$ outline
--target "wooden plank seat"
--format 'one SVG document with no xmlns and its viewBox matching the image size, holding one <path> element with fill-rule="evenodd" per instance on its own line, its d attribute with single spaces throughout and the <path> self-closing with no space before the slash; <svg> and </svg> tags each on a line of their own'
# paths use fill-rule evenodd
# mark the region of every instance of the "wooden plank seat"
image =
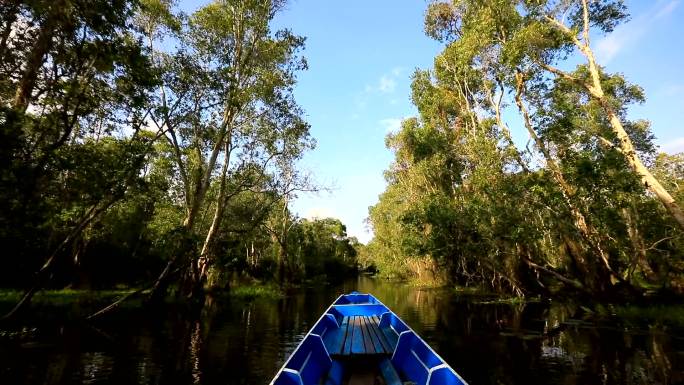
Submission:
<svg viewBox="0 0 684 385">
<path fill-rule="evenodd" d="M 466 385 L 462 378 L 397 316 L 378 300 L 370 294 L 353 293 L 349 295 L 342 295 L 330 306 L 295 350 L 277 374 L 271 385 L 341 385 L 345 383 L 371 383 L 380 374 L 386 385 Z"/>
<path fill-rule="evenodd" d="M 315 329 L 320 328 L 321 335 L 327 350 L 331 356 L 340 356 L 363 355 L 379 354 L 390 355 L 393 353 L 393 345 L 388 342 L 384 334 L 379 328 L 380 320 L 377 316 L 354 315 L 356 316 L 341 316 L 339 326 L 335 327 L 335 322 L 338 318 L 334 315 L 330 315 L 327 320 L 322 320 L 314 329 L 314 333 L 318 334 Z"/>
</svg>

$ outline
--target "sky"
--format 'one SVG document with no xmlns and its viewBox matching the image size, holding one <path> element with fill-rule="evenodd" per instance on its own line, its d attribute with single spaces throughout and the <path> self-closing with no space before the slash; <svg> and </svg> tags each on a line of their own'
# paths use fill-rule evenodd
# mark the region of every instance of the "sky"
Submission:
<svg viewBox="0 0 684 385">
<path fill-rule="evenodd" d="M 393 154 L 384 145 L 385 135 L 399 128 L 401 120 L 417 113 L 410 101 L 410 77 L 416 68 L 426 69 L 431 67 L 435 56 L 443 49 L 442 45 L 425 36 L 423 30 L 423 16 L 428 3 L 423 0 L 291 0 L 287 7 L 274 21 L 273 28 L 287 28 L 307 38 L 304 53 L 310 68 L 298 76 L 295 97 L 305 112 L 318 147 L 305 155 L 300 164 L 301 168 L 311 173 L 319 185 L 328 187 L 330 191 L 313 194 L 300 194 L 293 203 L 292 210 L 301 217 L 338 217 L 347 227 L 347 233 L 365 243 L 372 238 L 372 232 L 366 223 L 368 207 L 374 205 L 386 186 L 383 174 L 393 159 Z M 630 108 L 630 118 L 650 119 L 657 142 L 666 153 L 684 152 L 684 5 L 681 0 L 627 0 L 627 4 L 631 17 L 629 22 L 620 26 L 608 37 L 594 36 L 591 42 L 600 63 L 610 72 L 621 72 L 631 81 L 643 87 L 647 97 L 645 104 Z M 503 116 L 508 120 L 516 143 L 523 147 L 529 139 L 516 115 L 511 110 Z"/>
<path fill-rule="evenodd" d="M 301 74 L 294 95 L 306 112 L 306 119 L 311 125 L 311 133 L 317 142 L 317 148 L 304 156 L 301 167 L 310 171 L 317 182 L 332 191 L 315 194 L 300 194 L 291 207 L 301 217 L 338 217 L 347 227 L 348 234 L 366 242 L 372 237 L 365 223 L 369 207 L 377 202 L 378 196 L 386 188 L 383 173 L 393 159 L 393 154 L 385 148 L 385 136 L 391 130 L 396 130 L 403 118 L 414 115 L 416 111 L 410 101 L 410 76 L 417 67 L 424 68 L 431 66 L 435 55 L 441 50 L 441 46 L 423 34 L 423 16 L 426 6 L 425 1 L 403 0 L 349 0 L 345 1 L 321 0 L 292 0 L 285 11 L 275 21 L 276 26 L 290 28 L 296 33 L 307 37 L 305 53 L 310 69 Z"/>
</svg>

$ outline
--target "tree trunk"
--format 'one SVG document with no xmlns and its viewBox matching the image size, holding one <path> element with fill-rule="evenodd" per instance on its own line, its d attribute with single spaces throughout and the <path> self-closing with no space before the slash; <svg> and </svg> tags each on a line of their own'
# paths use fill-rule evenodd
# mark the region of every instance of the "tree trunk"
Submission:
<svg viewBox="0 0 684 385">
<path fill-rule="evenodd" d="M 585 217 L 581 211 L 574 203 L 572 198 L 574 194 L 573 190 L 566 180 L 561 169 L 552 157 L 550 152 L 545 144 L 537 134 L 532 126 L 531 120 L 528 112 L 522 100 L 524 85 L 523 75 L 519 71 L 516 75 L 516 89 L 515 101 L 523 117 L 524 125 L 545 159 L 553 177 L 560 189 L 567 206 L 569 210 L 575 226 L 583 238 L 589 245 L 591 250 L 596 252 L 600 258 L 604 270 L 615 280 L 621 280 L 610 266 L 608 258 L 600 244 L 598 233 L 596 229 L 588 224 Z M 573 247 L 572 254 L 577 258 L 582 259 L 576 261 L 581 270 L 586 274 L 590 272 L 586 267 L 587 263 L 585 256 L 586 252 L 577 247 Z M 584 277 L 591 279 L 598 278 L 592 273 L 592 277 Z M 603 283 L 599 286 L 603 287 Z"/>
<path fill-rule="evenodd" d="M 592 97 L 598 101 L 607 116 L 614 134 L 619 142 L 619 149 L 625 157 L 631 169 L 640 177 L 644 187 L 651 191 L 663 205 L 682 230 L 684 230 L 684 212 L 671 195 L 652 174 L 637 155 L 635 148 L 618 115 L 606 97 L 601 82 L 600 70 L 590 45 L 589 37 L 590 21 L 588 0 L 582 0 L 583 18 L 583 42 L 576 37 L 574 32 L 555 19 L 549 18 L 558 28 L 570 35 L 574 43 L 587 59 L 587 64 L 591 79 L 591 84 L 582 83 Z M 572 77 L 560 70 L 545 66 L 553 73 L 572 78 Z"/>
<path fill-rule="evenodd" d="M 579 275 L 585 289 L 594 294 L 605 293 L 610 285 L 611 281 L 608 273 L 598 265 L 590 262 L 587 257 L 587 251 L 579 244 L 568 236 L 564 234 L 563 239 L 564 246 L 571 259 L 574 266 Z"/>
<path fill-rule="evenodd" d="M 199 275 L 197 284 L 202 286 L 202 283 L 207 281 L 207 275 L 208 269 L 214 262 L 214 257 L 212 247 L 225 210 L 226 200 L 226 192 L 227 172 L 230 161 L 230 139 L 225 143 L 225 155 L 220 178 L 219 194 L 216 203 L 216 207 L 209 230 L 205 238 L 198 262 L 198 271 Z"/>
<path fill-rule="evenodd" d="M 651 191 L 657 198 L 676 222 L 679 226 L 681 230 L 684 230 L 684 212 L 672 196 L 653 175 L 649 169 L 644 165 L 636 153 L 632 142 L 628 135 L 624 129 L 619 118 L 607 101 L 602 97 L 599 101 L 608 115 L 610 120 L 611 126 L 620 143 L 620 149 L 632 170 L 640 177 L 644 187 Z"/>
<path fill-rule="evenodd" d="M 508 147 L 514 151 L 514 157 L 524 173 L 529 173 L 529 169 L 522 155 L 521 151 L 518 150 L 512 138 L 509 127 L 503 120 L 501 110 L 502 101 L 505 89 L 499 82 L 500 92 L 497 99 L 491 89 L 491 88 L 485 86 L 487 97 L 495 112 L 495 117 L 497 124 L 501 130 L 505 140 L 506 140 Z M 487 80 L 485 77 L 483 84 L 487 84 Z"/>
<path fill-rule="evenodd" d="M 63 1 L 56 1 L 49 9 L 49 13 L 44 23 L 40 27 L 38 35 L 30 52 L 22 75 L 16 90 L 13 103 L 13 108 L 20 111 L 25 111 L 31 101 L 31 96 L 36 83 L 39 71 L 44 62 L 45 58 L 52 46 L 52 41 L 56 27 L 56 21 L 60 20 L 60 15 L 56 13 L 61 11 L 64 6 Z"/>
<path fill-rule="evenodd" d="M 2 32 L 0 35 L 0 62 L 5 62 L 5 54 L 7 50 L 8 46 L 8 40 L 13 28 L 14 23 L 16 22 L 19 10 L 19 0 L 13 0 L 8 2 L 7 7 L 5 11 L 8 16 L 6 17 Z"/>
<path fill-rule="evenodd" d="M 655 273 L 648 262 L 646 254 L 646 248 L 644 244 L 644 240 L 639 231 L 637 221 L 635 220 L 636 212 L 631 208 L 624 208 L 622 211 L 627 227 L 627 233 L 633 248 L 633 256 L 628 270 L 630 281 L 632 278 L 632 274 L 637 267 L 639 268 L 646 279 L 650 282 L 656 282 L 657 280 Z"/>
<path fill-rule="evenodd" d="M 592 79 L 592 86 L 588 88 L 589 92 L 600 104 L 608 116 L 611 127 L 619 142 L 619 147 L 621 152 L 634 172 L 640 177 L 644 186 L 652 192 L 663 205 L 680 227 L 684 231 L 684 213 L 675 200 L 653 175 L 643 163 L 637 154 L 632 141 L 625 130 L 619 117 L 608 101 L 604 93 L 600 79 L 600 73 L 591 50 L 587 47 L 586 56 L 587 54 L 589 65 L 589 69 Z"/>
</svg>

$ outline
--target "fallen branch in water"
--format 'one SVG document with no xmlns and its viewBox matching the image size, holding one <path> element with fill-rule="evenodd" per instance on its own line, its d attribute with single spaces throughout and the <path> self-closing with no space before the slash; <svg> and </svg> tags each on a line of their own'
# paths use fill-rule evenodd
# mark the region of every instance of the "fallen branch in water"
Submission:
<svg viewBox="0 0 684 385">
<path fill-rule="evenodd" d="M 128 299 L 136 295 L 141 293 L 148 288 L 142 288 L 137 290 L 136 290 L 125 295 L 111 304 L 87 317 L 86 316 L 86 320 L 90 320 L 108 312 L 112 310 Z"/>
<path fill-rule="evenodd" d="M 586 291 L 583 285 L 577 281 L 568 278 L 555 271 L 537 264 L 532 261 L 528 258 L 522 257 L 525 262 L 531 267 L 535 269 L 552 275 L 562 282 L 570 285 L 577 289 L 582 291 Z"/>
</svg>

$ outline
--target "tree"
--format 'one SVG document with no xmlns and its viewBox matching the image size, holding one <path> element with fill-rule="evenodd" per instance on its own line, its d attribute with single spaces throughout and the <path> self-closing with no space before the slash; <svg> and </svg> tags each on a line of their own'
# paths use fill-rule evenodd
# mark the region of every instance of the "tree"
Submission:
<svg viewBox="0 0 684 385">
<path fill-rule="evenodd" d="M 446 40 L 458 39 L 482 61 L 493 55 L 516 77 L 517 89 L 524 92 L 525 84 L 531 80 L 537 83 L 545 83 L 548 79 L 547 75 L 566 79 L 584 92 L 589 102 L 597 103 L 611 128 L 610 135 L 595 137 L 606 145 L 619 149 L 626 160 L 628 167 L 640 177 L 642 184 L 656 196 L 680 227 L 684 230 L 684 214 L 675 200 L 652 174 L 641 158 L 625 123 L 624 106 L 617 96 L 606 91 L 606 81 L 610 79 L 596 61 L 590 42 L 591 28 L 603 33 L 609 33 L 628 17 L 622 0 L 602 0 L 552 1 L 530 2 L 516 0 L 482 2 L 463 0 L 449 3 L 441 2 L 433 4 L 428 14 L 427 30 L 432 36 Z M 586 61 L 584 76 L 562 70 L 556 65 L 575 49 Z M 474 33 L 480 34 L 485 39 L 475 40 Z"/>
<path fill-rule="evenodd" d="M 195 292 L 207 278 L 208 269 L 216 258 L 216 252 L 213 248 L 229 200 L 241 192 L 262 186 L 265 180 L 277 183 L 303 151 L 313 145 L 308 135 L 308 126 L 301 117 L 301 112 L 292 95 L 296 72 L 306 68 L 305 62 L 298 54 L 305 40 L 285 30 L 272 32 L 268 24 L 282 6 L 283 2 L 263 0 L 245 0 L 236 2 L 215 1 L 193 13 L 183 25 L 177 38 L 181 41 L 181 49 L 173 55 L 158 53 L 157 58 L 165 82 L 161 87 L 153 119 L 159 129 L 165 131 L 179 178 L 185 214 L 183 226 L 188 233 L 203 239 L 198 255 L 189 261 L 181 261 L 190 292 Z M 148 29 L 152 49 L 163 20 L 168 25 L 179 25 L 183 20 L 168 22 L 170 14 L 155 10 L 168 8 L 168 3 L 156 3 L 152 14 L 141 17 Z M 208 226 L 198 220 L 208 209 L 213 212 Z M 216 194 L 208 201 L 208 191 L 216 185 Z M 169 267 L 176 263 L 176 257 L 169 260 Z"/>
<path fill-rule="evenodd" d="M 597 295 L 613 295 L 622 291 L 633 292 L 644 281 L 666 285 L 666 271 L 678 270 L 680 259 L 675 254 L 682 236 L 671 201 L 656 186 L 642 160 L 652 161 L 656 153 L 647 122 L 626 120 L 627 106 L 643 100 L 643 92 L 618 75 L 605 74 L 596 64 L 589 46 L 589 27 L 608 33 L 627 16 L 621 1 L 534 2 L 510 0 L 475 1 L 459 0 L 432 2 L 426 14 L 426 34 L 446 44 L 431 70 L 415 72 L 412 88 L 413 100 L 420 114 L 404 122 L 399 133 L 388 136 L 387 146 L 395 151 L 395 161 L 387 172 L 388 188 L 370 214 L 376 237 L 369 245 L 379 268 L 415 276 L 428 265 L 419 261 L 430 261 L 437 267 L 426 267 L 461 284 L 477 284 L 521 294 L 531 291 L 548 290 L 549 281 L 558 281 L 573 289 Z M 502 110 L 516 107 L 523 125 L 535 148 L 516 149 Z M 575 50 L 588 61 L 572 71 L 560 71 L 557 67 Z M 662 212 L 655 208 L 648 188 L 663 206 Z M 564 14 L 569 28 L 558 22 Z M 656 171 L 665 181 L 672 178 Z"/>
<path fill-rule="evenodd" d="M 138 4 L 134 1 L 38 1 L 26 3 L 11 1 L 1 5 L 2 31 L 0 41 L 0 131 L 2 175 L 0 189 L 2 200 L 0 228 L 4 243 L 20 253 L 9 257 L 18 259 L 24 285 L 31 287 L 15 310 L 25 304 L 42 284 L 56 261 L 66 254 L 66 250 L 85 228 L 122 197 L 129 185 L 134 183 L 152 139 L 141 132 L 149 89 L 156 83 L 156 77 L 150 72 L 147 58 L 129 25 Z M 96 166 L 89 161 L 100 161 L 111 166 L 108 180 L 97 179 L 91 184 L 78 184 L 79 180 L 91 176 Z M 26 285 L 28 271 L 38 271 L 32 284 Z M 125 135 L 125 139 L 111 141 L 106 138 L 114 134 Z M 33 231 L 38 231 L 33 237 L 26 237 Z M 80 193 L 80 199 L 71 199 Z"/>
</svg>

